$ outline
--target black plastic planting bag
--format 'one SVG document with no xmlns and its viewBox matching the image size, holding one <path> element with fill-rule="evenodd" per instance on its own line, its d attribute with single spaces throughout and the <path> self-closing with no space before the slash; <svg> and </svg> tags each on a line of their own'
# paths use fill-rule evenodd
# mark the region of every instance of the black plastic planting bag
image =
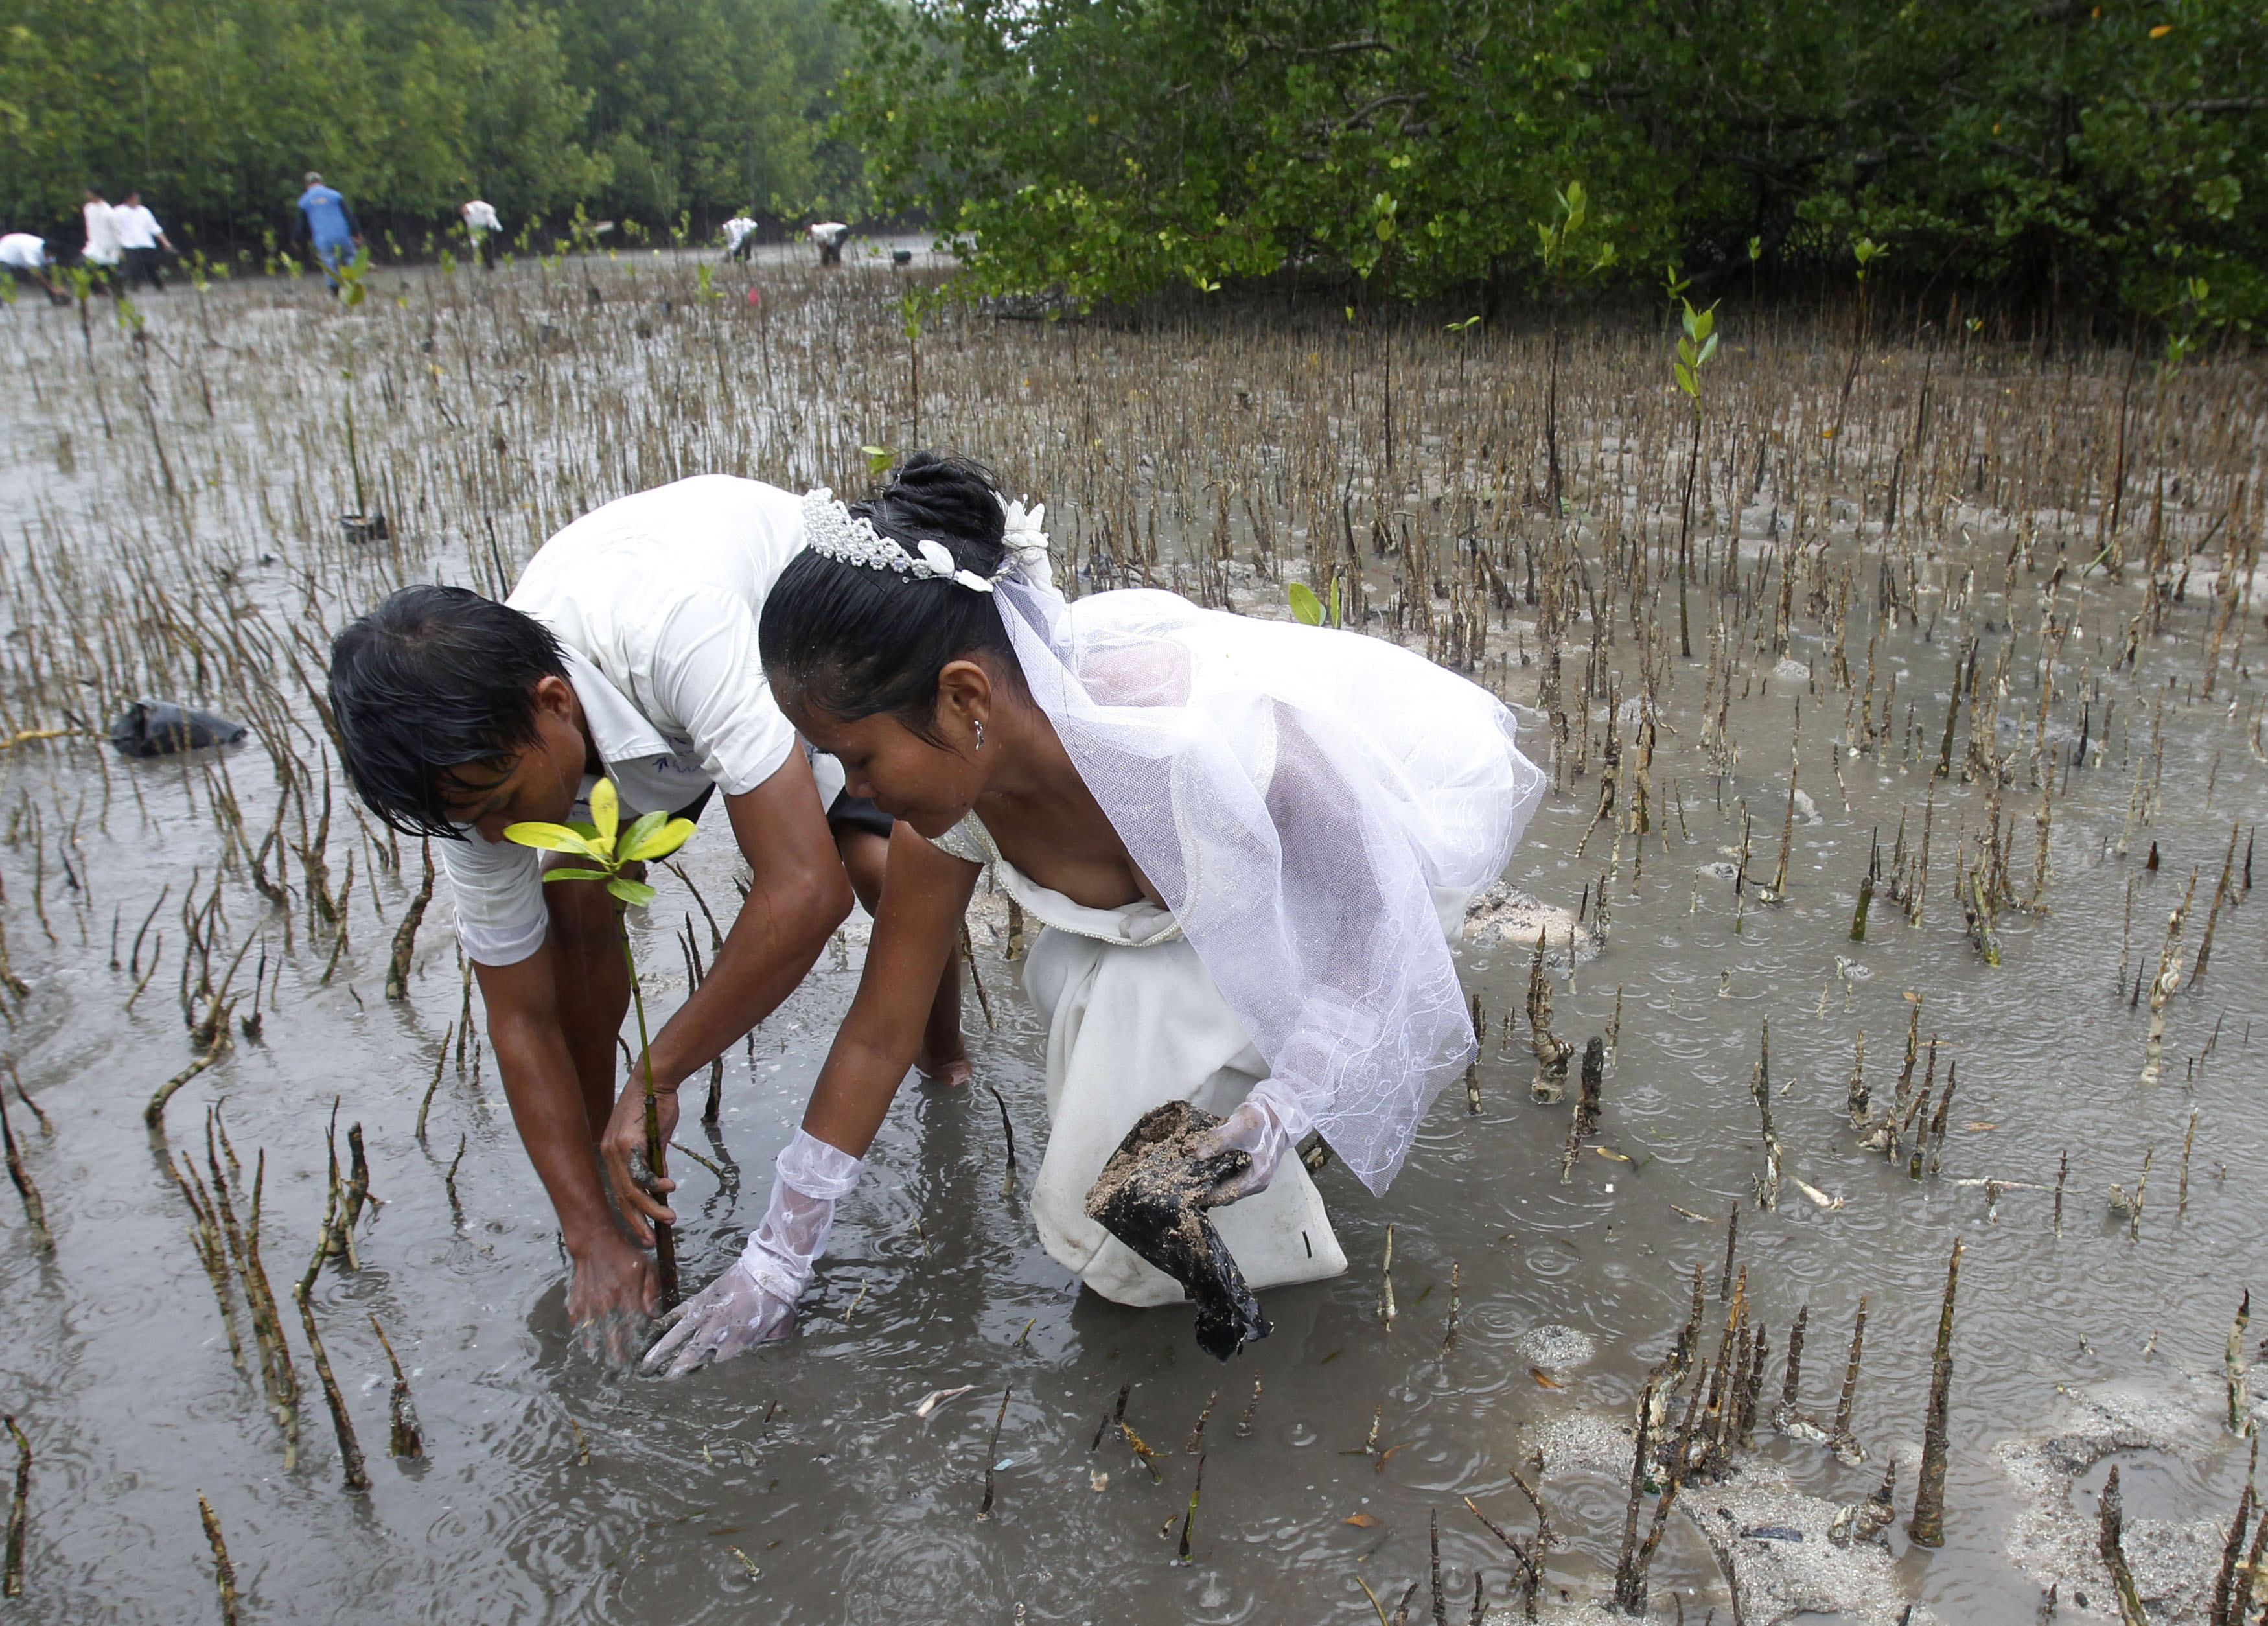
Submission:
<svg viewBox="0 0 2268 1626">
<path fill-rule="evenodd" d="M 1248 1155 L 1237 1150 L 1200 1156 L 1192 1143 L 1223 1121 L 1182 1100 L 1171 1100 L 1144 1115 L 1115 1151 L 1086 1198 L 1086 1212 L 1140 1257 L 1180 1282 L 1197 1307 L 1196 1333 L 1201 1349 L 1226 1362 L 1246 1343 L 1269 1335 L 1270 1326 L 1205 1210 L 1219 1204 L 1219 1186 L 1249 1165 Z"/>
<path fill-rule="evenodd" d="M 142 699 L 129 705 L 110 724 L 110 742 L 125 756 L 148 758 L 210 746 L 236 743 L 247 735 L 247 725 L 213 713 L 166 701 Z"/>
</svg>

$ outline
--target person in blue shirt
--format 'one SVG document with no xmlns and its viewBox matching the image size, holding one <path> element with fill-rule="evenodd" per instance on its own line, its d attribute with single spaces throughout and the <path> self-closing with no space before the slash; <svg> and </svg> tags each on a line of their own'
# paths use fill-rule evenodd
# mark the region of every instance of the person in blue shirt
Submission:
<svg viewBox="0 0 2268 1626">
<path fill-rule="evenodd" d="M 364 242 L 359 227 L 342 192 L 325 184 L 320 174 L 311 171 L 305 176 L 306 188 L 296 202 L 302 217 L 297 239 L 310 241 L 331 289 L 338 288 L 337 267 L 352 258 L 355 249 Z"/>
</svg>

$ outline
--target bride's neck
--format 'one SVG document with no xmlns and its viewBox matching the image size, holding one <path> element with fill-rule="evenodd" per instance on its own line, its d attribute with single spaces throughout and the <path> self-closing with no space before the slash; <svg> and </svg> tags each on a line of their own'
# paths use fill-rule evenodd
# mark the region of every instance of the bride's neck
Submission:
<svg viewBox="0 0 2268 1626">
<path fill-rule="evenodd" d="M 977 806 L 981 816 L 988 801 L 1023 818 L 1069 819 L 1082 821 L 1100 815 L 1096 803 L 1049 718 L 1037 706 L 1023 700 L 996 711 L 986 752 L 999 751 Z"/>
</svg>

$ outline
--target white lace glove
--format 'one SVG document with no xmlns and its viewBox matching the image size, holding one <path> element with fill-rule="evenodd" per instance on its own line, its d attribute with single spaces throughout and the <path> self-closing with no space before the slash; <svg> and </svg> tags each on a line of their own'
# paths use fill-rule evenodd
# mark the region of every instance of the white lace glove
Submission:
<svg viewBox="0 0 2268 1626">
<path fill-rule="evenodd" d="M 799 1129 L 776 1161 L 776 1180 L 764 1220 L 751 1236 L 740 1259 L 700 1292 L 662 1318 L 667 1330 L 644 1359 L 643 1369 L 651 1373 L 668 1360 L 666 1376 L 675 1378 L 703 1365 L 727 1359 L 758 1345 L 784 1338 L 792 1329 L 796 1303 L 825 1247 L 836 1202 L 855 1188 L 864 1161 Z"/>
<path fill-rule="evenodd" d="M 1223 1181 L 1217 1188 L 1224 1202 L 1233 1202 L 1267 1188 L 1284 1155 L 1314 1127 L 1299 1104 L 1269 1087 L 1277 1082 L 1271 1078 L 1263 1081 L 1197 1144 L 1201 1155 L 1234 1150 L 1247 1152 L 1250 1160 L 1244 1172 Z"/>
</svg>

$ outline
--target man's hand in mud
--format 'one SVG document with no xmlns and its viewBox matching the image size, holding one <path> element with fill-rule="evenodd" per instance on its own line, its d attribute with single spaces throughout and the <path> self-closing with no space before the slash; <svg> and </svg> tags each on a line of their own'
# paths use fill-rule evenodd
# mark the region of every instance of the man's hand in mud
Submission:
<svg viewBox="0 0 2268 1626">
<path fill-rule="evenodd" d="M 611 1232 L 571 1252 L 573 1267 L 567 1299 L 569 1319 L 579 1341 L 592 1352 L 617 1365 L 627 1364 L 633 1352 L 637 1335 L 659 1303 L 659 1281 L 652 1260 Z"/>
<path fill-rule="evenodd" d="M 643 1078 L 634 1073 L 621 1093 L 600 1143 L 601 1156 L 609 1183 L 626 1223 L 640 1246 L 652 1246 L 654 1222 L 674 1224 L 674 1212 L 660 1198 L 674 1188 L 674 1182 L 665 1177 L 654 1178 L 646 1170 L 645 1091 Z M 674 1089 L 655 1093 L 659 1143 L 665 1149 L 672 1140 L 679 1117 L 678 1096 Z"/>
</svg>

